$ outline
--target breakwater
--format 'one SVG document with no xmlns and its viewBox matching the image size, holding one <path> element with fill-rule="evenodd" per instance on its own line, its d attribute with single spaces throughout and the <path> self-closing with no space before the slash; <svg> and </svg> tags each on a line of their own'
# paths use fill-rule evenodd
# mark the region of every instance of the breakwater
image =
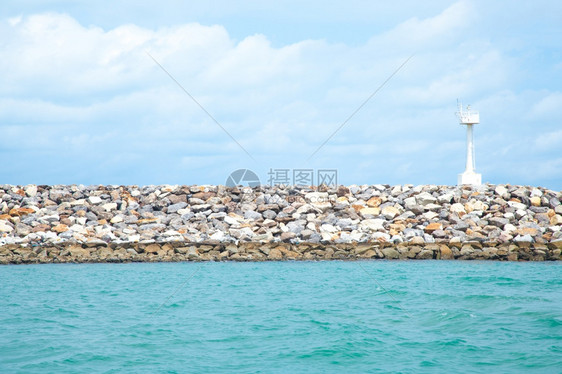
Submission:
<svg viewBox="0 0 562 374">
<path fill-rule="evenodd" d="M 374 185 L 327 187 L 269 186 L 251 187 L 199 186 L 84 186 L 80 185 L 24 186 L 0 185 L 0 263 L 101 262 L 146 261 L 234 261 L 360 259 L 476 259 L 545 261 L 562 259 L 562 193 L 538 187 L 501 185 L 463 186 L 409 185 Z"/>
</svg>

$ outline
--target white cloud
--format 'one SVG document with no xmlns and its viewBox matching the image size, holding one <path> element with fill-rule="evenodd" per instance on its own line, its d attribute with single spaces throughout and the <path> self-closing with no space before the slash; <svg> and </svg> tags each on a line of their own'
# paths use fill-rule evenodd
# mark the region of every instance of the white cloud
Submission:
<svg viewBox="0 0 562 374">
<path fill-rule="evenodd" d="M 483 124 L 477 131 L 479 161 L 503 148 L 506 159 L 521 160 L 514 147 L 498 147 L 498 142 L 513 142 L 538 119 L 550 125 L 550 136 L 536 137 L 534 147 L 551 150 L 561 133 L 551 130 L 562 99 L 560 93 L 543 90 L 520 92 L 511 86 L 517 67 L 515 59 L 489 40 L 471 32 L 483 13 L 468 1 L 459 1 L 428 18 L 410 18 L 370 38 L 364 45 L 349 45 L 318 40 L 306 40 L 275 47 L 267 36 L 257 33 L 236 41 L 222 25 L 207 26 L 195 23 L 153 29 L 128 23 L 112 29 L 83 25 L 71 16 L 54 12 L 0 20 L 3 42 L 0 46 L 0 68 L 10 73 L 0 75 L 0 147 L 13 149 L 11 145 L 25 143 L 25 152 L 65 149 L 64 161 L 77 167 L 83 157 L 106 168 L 97 169 L 91 180 L 119 177 L 124 181 L 148 183 L 150 175 L 174 179 L 191 172 L 193 178 L 219 177 L 233 167 L 253 167 L 265 169 L 277 166 L 302 167 L 307 157 L 414 51 L 413 59 L 323 147 L 308 165 L 312 167 L 337 167 L 362 180 L 343 180 L 347 183 L 364 183 L 373 178 L 388 183 L 399 180 L 406 183 L 401 173 L 437 183 L 454 183 L 455 175 L 444 175 L 457 165 L 460 172 L 464 156 L 457 149 L 465 135 L 453 115 L 456 97 L 474 103 L 482 112 Z M 144 52 L 149 51 L 227 130 L 259 161 L 255 165 L 244 153 Z M 30 173 L 49 173 L 33 165 L 26 165 Z M 199 179 L 198 183 L 219 183 L 223 181 Z M 138 163 L 148 176 L 139 177 Z M 52 156 L 51 162 L 61 162 L 63 156 Z M 515 126 L 510 123 L 522 117 L 524 122 Z M 493 167 L 507 169 L 510 161 Z"/>
</svg>

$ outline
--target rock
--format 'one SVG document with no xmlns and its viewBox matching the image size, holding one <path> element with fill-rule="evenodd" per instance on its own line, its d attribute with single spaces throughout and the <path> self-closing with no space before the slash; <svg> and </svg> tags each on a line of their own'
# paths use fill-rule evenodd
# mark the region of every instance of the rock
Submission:
<svg viewBox="0 0 562 374">
<path fill-rule="evenodd" d="M 167 213 L 176 213 L 180 210 L 184 208 L 188 205 L 186 202 L 179 202 L 168 206 L 167 209 Z"/>
<path fill-rule="evenodd" d="M 380 213 L 380 209 L 378 208 L 372 207 L 370 208 L 363 208 L 359 211 L 361 215 L 365 216 L 369 215 L 374 216 L 378 216 Z"/>
<path fill-rule="evenodd" d="M 385 218 L 390 220 L 400 214 L 400 210 L 393 206 L 386 206 L 382 209 L 381 213 Z M 363 211 L 364 210 L 360 211 L 363 212 Z"/>
<path fill-rule="evenodd" d="M 445 245 L 440 245 L 439 248 L 440 258 L 446 260 L 450 259 L 454 259 L 454 257 L 453 253 L 451 249 Z"/>
<path fill-rule="evenodd" d="M 540 196 L 534 196 L 530 198 L 531 205 L 537 207 L 541 206 L 541 200 Z"/>
<path fill-rule="evenodd" d="M 549 221 L 550 225 L 562 225 L 562 216 L 558 214 L 557 214 L 553 216 L 552 216 Z"/>
<path fill-rule="evenodd" d="M 442 230 L 443 227 L 441 223 L 435 222 L 428 224 L 424 229 L 425 232 L 428 233 L 432 233 L 437 230 Z"/>
<path fill-rule="evenodd" d="M 290 240 L 295 238 L 296 236 L 297 235 L 293 232 L 289 232 L 291 231 L 287 232 L 283 232 L 281 235 L 280 239 L 285 242 L 290 241 Z"/>
<path fill-rule="evenodd" d="M 34 210 L 30 208 L 14 208 L 10 210 L 9 213 L 10 216 L 14 216 L 21 217 L 26 215 L 35 213 L 35 210 Z"/>
<path fill-rule="evenodd" d="M 64 224 L 59 224 L 57 225 L 52 227 L 51 230 L 52 231 L 58 233 L 60 233 L 65 232 L 69 230 L 68 226 Z"/>
<path fill-rule="evenodd" d="M 119 223 L 124 221 L 124 219 L 123 215 L 117 215 L 112 218 L 111 217 L 110 223 L 114 224 Z"/>
<path fill-rule="evenodd" d="M 488 219 L 489 224 L 500 228 L 504 228 L 508 223 L 509 225 L 509 220 L 505 218 L 497 217 L 492 217 Z"/>
<path fill-rule="evenodd" d="M 380 197 L 376 196 L 372 197 L 366 202 L 366 204 L 367 206 L 373 208 L 379 207 L 381 204 L 382 203 L 382 199 Z"/>
<path fill-rule="evenodd" d="M 283 256 L 280 250 L 276 248 L 274 248 L 270 250 L 268 255 L 267 256 L 269 260 L 280 260 L 284 257 Z"/>
<path fill-rule="evenodd" d="M 387 248 L 383 248 L 382 251 L 381 251 L 386 259 L 395 259 L 399 258 L 399 254 L 397 250 L 391 247 L 385 247 Z"/>
<path fill-rule="evenodd" d="M 362 221 L 361 221 L 359 225 L 361 227 L 364 229 L 373 231 L 384 230 L 384 226 L 385 220 L 381 219 L 366 219 Z"/>
<path fill-rule="evenodd" d="M 115 203 L 105 203 L 107 204 L 103 204 L 102 207 L 104 210 L 108 212 L 116 209 L 117 208 L 117 204 Z"/>
<path fill-rule="evenodd" d="M 424 206 L 429 204 L 434 203 L 438 200 L 437 199 L 427 192 L 422 192 L 416 196 L 416 200 L 418 204 Z"/>
<path fill-rule="evenodd" d="M 466 211 L 464 205 L 459 203 L 454 203 L 456 204 L 452 204 L 450 208 L 450 212 L 459 214 L 460 213 L 466 213 Z"/>
<path fill-rule="evenodd" d="M 260 213 L 250 210 L 249 210 L 244 213 L 244 218 L 248 220 L 258 220 L 263 219 L 262 215 Z"/>
<path fill-rule="evenodd" d="M 496 186 L 495 190 L 494 190 L 496 194 L 504 199 L 510 198 L 509 197 L 508 191 L 506 187 L 501 185 L 497 185 L 499 186 Z"/>
<path fill-rule="evenodd" d="M 37 194 L 38 190 L 36 185 L 28 185 L 25 190 L 25 194 L 29 197 L 35 197 Z"/>
<path fill-rule="evenodd" d="M 14 229 L 14 227 L 6 221 L 0 220 L 0 233 L 5 233 L 12 232 Z"/>
<path fill-rule="evenodd" d="M 98 196 L 89 196 L 87 199 L 90 204 L 95 205 L 100 204 L 103 200 Z"/>
</svg>

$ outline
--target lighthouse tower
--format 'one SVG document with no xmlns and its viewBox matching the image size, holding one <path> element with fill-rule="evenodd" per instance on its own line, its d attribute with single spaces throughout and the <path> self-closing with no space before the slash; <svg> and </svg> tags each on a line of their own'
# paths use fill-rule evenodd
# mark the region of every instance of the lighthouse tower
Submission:
<svg viewBox="0 0 562 374">
<path fill-rule="evenodd" d="M 459 119 L 460 125 L 466 126 L 467 141 L 466 156 L 466 168 L 464 172 L 458 175 L 458 185 L 462 185 L 466 184 L 473 185 L 481 185 L 481 174 L 475 173 L 473 134 L 473 125 L 479 123 L 479 112 L 472 110 L 469 104 L 464 110 L 461 103 L 459 105 L 459 110 L 456 114 Z"/>
</svg>

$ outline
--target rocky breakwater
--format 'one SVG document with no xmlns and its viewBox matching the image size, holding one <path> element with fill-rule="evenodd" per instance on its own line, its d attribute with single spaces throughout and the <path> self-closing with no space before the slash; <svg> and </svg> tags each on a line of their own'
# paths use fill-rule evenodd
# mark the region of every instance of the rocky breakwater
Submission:
<svg viewBox="0 0 562 374">
<path fill-rule="evenodd" d="M 26 186 L 0 185 L 0 263 L 163 261 L 233 260 L 238 261 L 348 259 L 462 259 L 527 260 L 560 260 L 562 245 L 562 193 L 542 188 L 504 185 L 461 186 L 411 185 L 374 185 L 327 187 L 278 187 L 170 186 L 84 186 L 80 185 Z"/>
</svg>

